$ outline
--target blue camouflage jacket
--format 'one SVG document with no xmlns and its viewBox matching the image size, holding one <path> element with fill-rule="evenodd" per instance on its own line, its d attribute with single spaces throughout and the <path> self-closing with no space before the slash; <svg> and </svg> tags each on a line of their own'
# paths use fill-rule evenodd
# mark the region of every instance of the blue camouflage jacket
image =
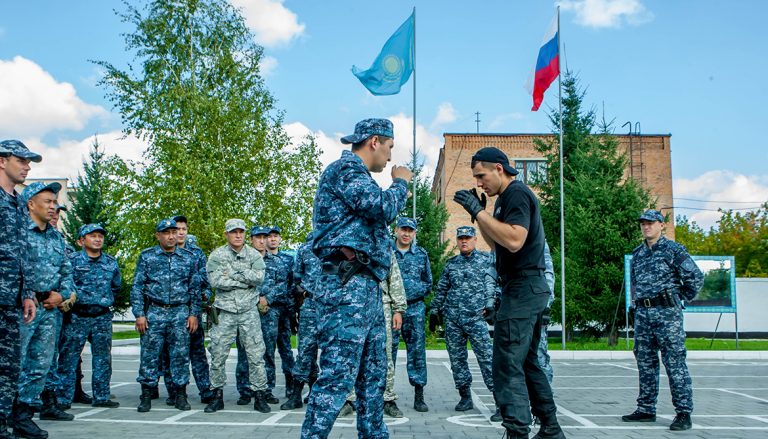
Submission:
<svg viewBox="0 0 768 439">
<path fill-rule="evenodd" d="M 97 305 L 110 308 L 114 303 L 115 297 L 119 294 L 122 283 L 120 270 L 116 260 L 110 255 L 103 253 L 97 258 L 91 258 L 85 251 L 81 250 L 70 255 L 70 260 L 73 267 L 73 278 L 77 293 L 77 305 Z"/>
<path fill-rule="evenodd" d="M 184 248 L 192 252 L 196 259 L 196 262 L 199 270 L 198 272 L 201 294 L 201 300 L 206 303 L 211 299 L 212 295 L 211 288 L 206 268 L 207 264 L 207 258 L 204 251 L 198 246 L 188 241 L 187 241 Z"/>
<path fill-rule="evenodd" d="M 482 319 L 484 308 L 493 308 L 496 296 L 496 282 L 487 282 L 488 267 L 493 265 L 493 260 L 489 253 L 475 250 L 467 256 L 459 254 L 448 259 L 438 282 L 434 297 L 431 303 L 431 308 L 436 310 L 451 320 L 460 320 Z"/>
<path fill-rule="evenodd" d="M 348 247 L 367 254 L 371 260 L 371 270 L 380 282 L 387 277 L 391 261 L 388 226 L 404 207 L 407 197 L 407 182 L 402 179 L 394 179 L 390 188 L 383 191 L 371 176 L 369 171 L 360 158 L 349 150 L 344 150 L 340 159 L 330 164 L 322 174 L 314 201 L 313 226 L 314 233 L 313 252 L 322 259 L 337 253 L 340 247 Z"/>
<path fill-rule="evenodd" d="M 314 294 L 315 290 L 315 284 L 316 280 L 320 275 L 320 260 L 312 252 L 311 243 L 305 243 L 298 249 L 293 267 L 293 280 L 296 285 L 301 287 L 307 291 Z"/>
<path fill-rule="evenodd" d="M 43 231 L 31 220 L 28 226 L 28 255 L 27 253 L 29 271 L 24 280 L 30 290 L 36 293 L 46 293 L 52 291 L 58 292 L 64 300 L 68 299 L 75 290 L 72 274 L 72 266 L 66 252 L 65 243 L 61 234 L 51 226 L 47 226 Z"/>
<path fill-rule="evenodd" d="M 142 251 L 137 262 L 130 298 L 133 312 L 136 317 L 144 317 L 145 300 L 167 305 L 178 304 L 188 304 L 190 309 L 189 316 L 198 316 L 201 312 L 201 298 L 199 272 L 194 254 L 188 250 L 181 248 L 177 248 L 172 252 L 165 252 L 159 245 Z"/>
<path fill-rule="evenodd" d="M 430 263 L 427 252 L 422 248 L 413 243 L 408 250 L 403 252 L 396 248 L 396 244 L 392 242 L 392 248 L 397 259 L 403 281 L 406 294 L 406 300 L 410 302 L 422 299 L 432 290 L 432 276 Z"/>
<path fill-rule="evenodd" d="M 3 238 L 0 242 L 0 306 L 14 306 L 20 303 L 21 298 L 34 298 L 34 293 L 22 279 L 27 275 L 27 243 L 28 225 L 30 221 L 29 215 L 26 205 L 19 200 L 19 196 L 14 190 L 14 195 L 10 195 L 0 188 L 0 234 Z"/>
<path fill-rule="evenodd" d="M 276 254 L 271 254 L 268 250 L 264 256 L 264 260 L 266 267 L 264 283 L 262 284 L 261 295 L 266 297 L 267 302 L 271 305 L 293 305 L 294 299 L 291 291 L 292 285 L 292 278 L 293 258 L 289 255 L 280 251 Z"/>
<path fill-rule="evenodd" d="M 665 291 L 677 292 L 681 300 L 692 300 L 703 286 L 703 274 L 691 257 L 684 246 L 662 236 L 651 248 L 644 243 L 633 250 L 633 256 L 631 264 L 631 291 L 633 300 L 653 298 Z"/>
</svg>

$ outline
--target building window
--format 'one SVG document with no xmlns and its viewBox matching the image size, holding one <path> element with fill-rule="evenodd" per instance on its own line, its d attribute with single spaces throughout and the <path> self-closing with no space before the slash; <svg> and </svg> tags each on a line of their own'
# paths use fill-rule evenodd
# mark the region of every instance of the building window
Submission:
<svg viewBox="0 0 768 439">
<path fill-rule="evenodd" d="M 529 185 L 535 184 L 544 181 L 546 178 L 546 160 L 515 160 L 515 167 L 519 172 L 517 179 Z"/>
</svg>

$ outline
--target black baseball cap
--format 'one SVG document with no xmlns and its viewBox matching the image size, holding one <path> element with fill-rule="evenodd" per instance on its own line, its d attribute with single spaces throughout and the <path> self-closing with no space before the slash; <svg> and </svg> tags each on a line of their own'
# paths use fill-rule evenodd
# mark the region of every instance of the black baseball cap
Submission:
<svg viewBox="0 0 768 439">
<path fill-rule="evenodd" d="M 500 149 L 493 147 L 484 147 L 476 152 L 472 157 L 472 167 L 477 162 L 484 162 L 501 164 L 504 170 L 511 175 L 515 176 L 519 173 L 517 169 L 510 165 L 508 157 Z"/>
</svg>

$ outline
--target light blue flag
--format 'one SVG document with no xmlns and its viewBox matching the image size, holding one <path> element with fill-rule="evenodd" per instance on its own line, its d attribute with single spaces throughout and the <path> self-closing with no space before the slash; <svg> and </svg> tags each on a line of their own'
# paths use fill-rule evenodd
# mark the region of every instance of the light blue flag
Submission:
<svg viewBox="0 0 768 439">
<path fill-rule="evenodd" d="M 408 81 L 413 70 L 414 18 L 413 13 L 387 41 L 376 59 L 368 70 L 361 71 L 356 67 L 352 66 L 352 72 L 373 95 L 391 95 L 399 93 L 402 85 Z"/>
</svg>

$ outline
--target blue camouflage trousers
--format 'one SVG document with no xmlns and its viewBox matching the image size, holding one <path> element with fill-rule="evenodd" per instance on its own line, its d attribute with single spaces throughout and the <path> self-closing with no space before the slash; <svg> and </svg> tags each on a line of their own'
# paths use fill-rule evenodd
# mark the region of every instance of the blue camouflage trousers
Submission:
<svg viewBox="0 0 768 439">
<path fill-rule="evenodd" d="M 320 360 L 320 374 L 311 391 L 301 434 L 302 439 L 327 438 L 350 390 L 354 387 L 358 399 L 357 410 L 357 428 L 359 438 L 389 438 L 388 430 L 383 421 L 383 402 L 387 365 L 385 350 L 385 332 L 381 289 L 377 281 L 363 276 L 354 276 L 343 286 L 338 275 L 323 275 L 318 279 L 315 300 L 318 316 L 318 340 L 321 351 Z"/>
<path fill-rule="evenodd" d="M 21 342 L 21 374 L 18 384 L 18 401 L 31 405 L 41 405 L 40 396 L 45 386 L 48 373 L 53 361 L 61 329 L 62 315 L 58 309 L 47 310 L 39 305 L 35 319 L 28 324 L 22 324 L 20 328 Z"/>
<path fill-rule="evenodd" d="M 16 306 L 0 306 L 0 420 L 9 420 L 11 414 L 14 397 L 16 395 L 20 372 L 20 339 L 19 326 L 23 324 L 21 318 L 21 310 Z"/>
<path fill-rule="evenodd" d="M 639 307 L 635 314 L 635 335 L 634 354 L 637 362 L 639 375 L 639 395 L 637 401 L 639 412 L 655 414 L 659 387 L 659 351 L 668 376 L 673 405 L 677 413 L 692 413 L 693 406 L 692 380 L 687 367 L 685 341 L 686 335 L 684 330 L 682 310 L 676 307 Z"/>
<path fill-rule="evenodd" d="M 553 380 L 554 372 L 550 360 L 550 356 L 548 353 L 548 327 L 545 325 L 541 325 L 541 334 L 537 352 L 538 360 L 540 366 L 546 376 L 548 382 L 551 384 Z"/>
<path fill-rule="evenodd" d="M 262 334 L 263 332 L 266 349 L 265 354 L 265 365 L 267 376 L 269 390 L 274 389 L 276 382 L 275 350 L 277 347 L 281 360 L 282 373 L 290 374 L 295 362 L 290 341 L 291 336 L 290 321 L 290 312 L 292 312 L 292 308 L 285 305 L 270 305 L 269 309 L 266 314 L 261 316 Z"/>
<path fill-rule="evenodd" d="M 209 390 L 211 386 L 209 371 L 209 363 L 206 355 L 205 338 L 205 332 L 201 323 L 194 333 L 190 334 L 190 341 L 189 354 L 192 372 L 197 387 L 200 395 Z M 174 391 L 169 387 L 172 382 L 172 378 L 170 365 L 169 346 L 165 344 L 162 351 L 162 355 L 160 365 L 164 379 L 169 395 Z M 199 324 L 202 321 L 201 316 L 197 316 Z"/>
<path fill-rule="evenodd" d="M 317 362 L 318 347 L 317 332 L 317 314 L 313 298 L 306 298 L 301 306 L 300 311 L 299 327 L 297 336 L 298 340 L 298 354 L 292 372 L 294 380 L 304 383 L 308 383 L 316 380 L 319 370 Z"/>
<path fill-rule="evenodd" d="M 407 351 L 407 372 L 411 386 L 419 385 L 424 387 L 427 383 L 426 342 L 425 319 L 426 306 L 422 300 L 414 303 L 409 303 L 404 316 L 401 331 L 393 331 L 392 341 L 393 363 L 397 364 L 397 354 L 401 335 L 406 345 Z"/>
<path fill-rule="evenodd" d="M 190 335 L 186 327 L 190 307 L 184 305 L 167 308 L 150 305 L 146 316 L 148 323 L 148 328 L 140 339 L 141 346 L 140 365 L 137 380 L 140 384 L 156 388 L 160 374 L 159 364 L 163 345 L 168 343 L 171 376 L 173 384 L 178 387 L 185 386 L 189 383 L 189 357 Z"/>
<path fill-rule="evenodd" d="M 492 394 L 494 390 L 492 371 L 492 361 L 493 349 L 487 325 L 483 318 L 475 318 L 458 321 L 446 317 L 445 322 L 445 339 L 453 376 L 456 388 L 469 387 L 472 382 L 472 376 L 469 369 L 468 360 L 467 341 L 469 340 L 478 363 L 486 386 Z"/>
<path fill-rule="evenodd" d="M 62 403 L 71 404 L 74 396 L 77 370 L 77 366 L 86 341 L 90 342 L 92 358 L 92 382 L 93 398 L 95 402 L 103 402 L 109 400 L 110 392 L 110 383 L 112 372 L 111 356 L 112 340 L 112 312 L 108 312 L 100 316 L 94 317 L 83 317 L 73 314 L 70 322 L 63 326 L 59 356 L 58 375 L 60 379 L 60 384 L 57 390 L 58 401 Z"/>
</svg>

